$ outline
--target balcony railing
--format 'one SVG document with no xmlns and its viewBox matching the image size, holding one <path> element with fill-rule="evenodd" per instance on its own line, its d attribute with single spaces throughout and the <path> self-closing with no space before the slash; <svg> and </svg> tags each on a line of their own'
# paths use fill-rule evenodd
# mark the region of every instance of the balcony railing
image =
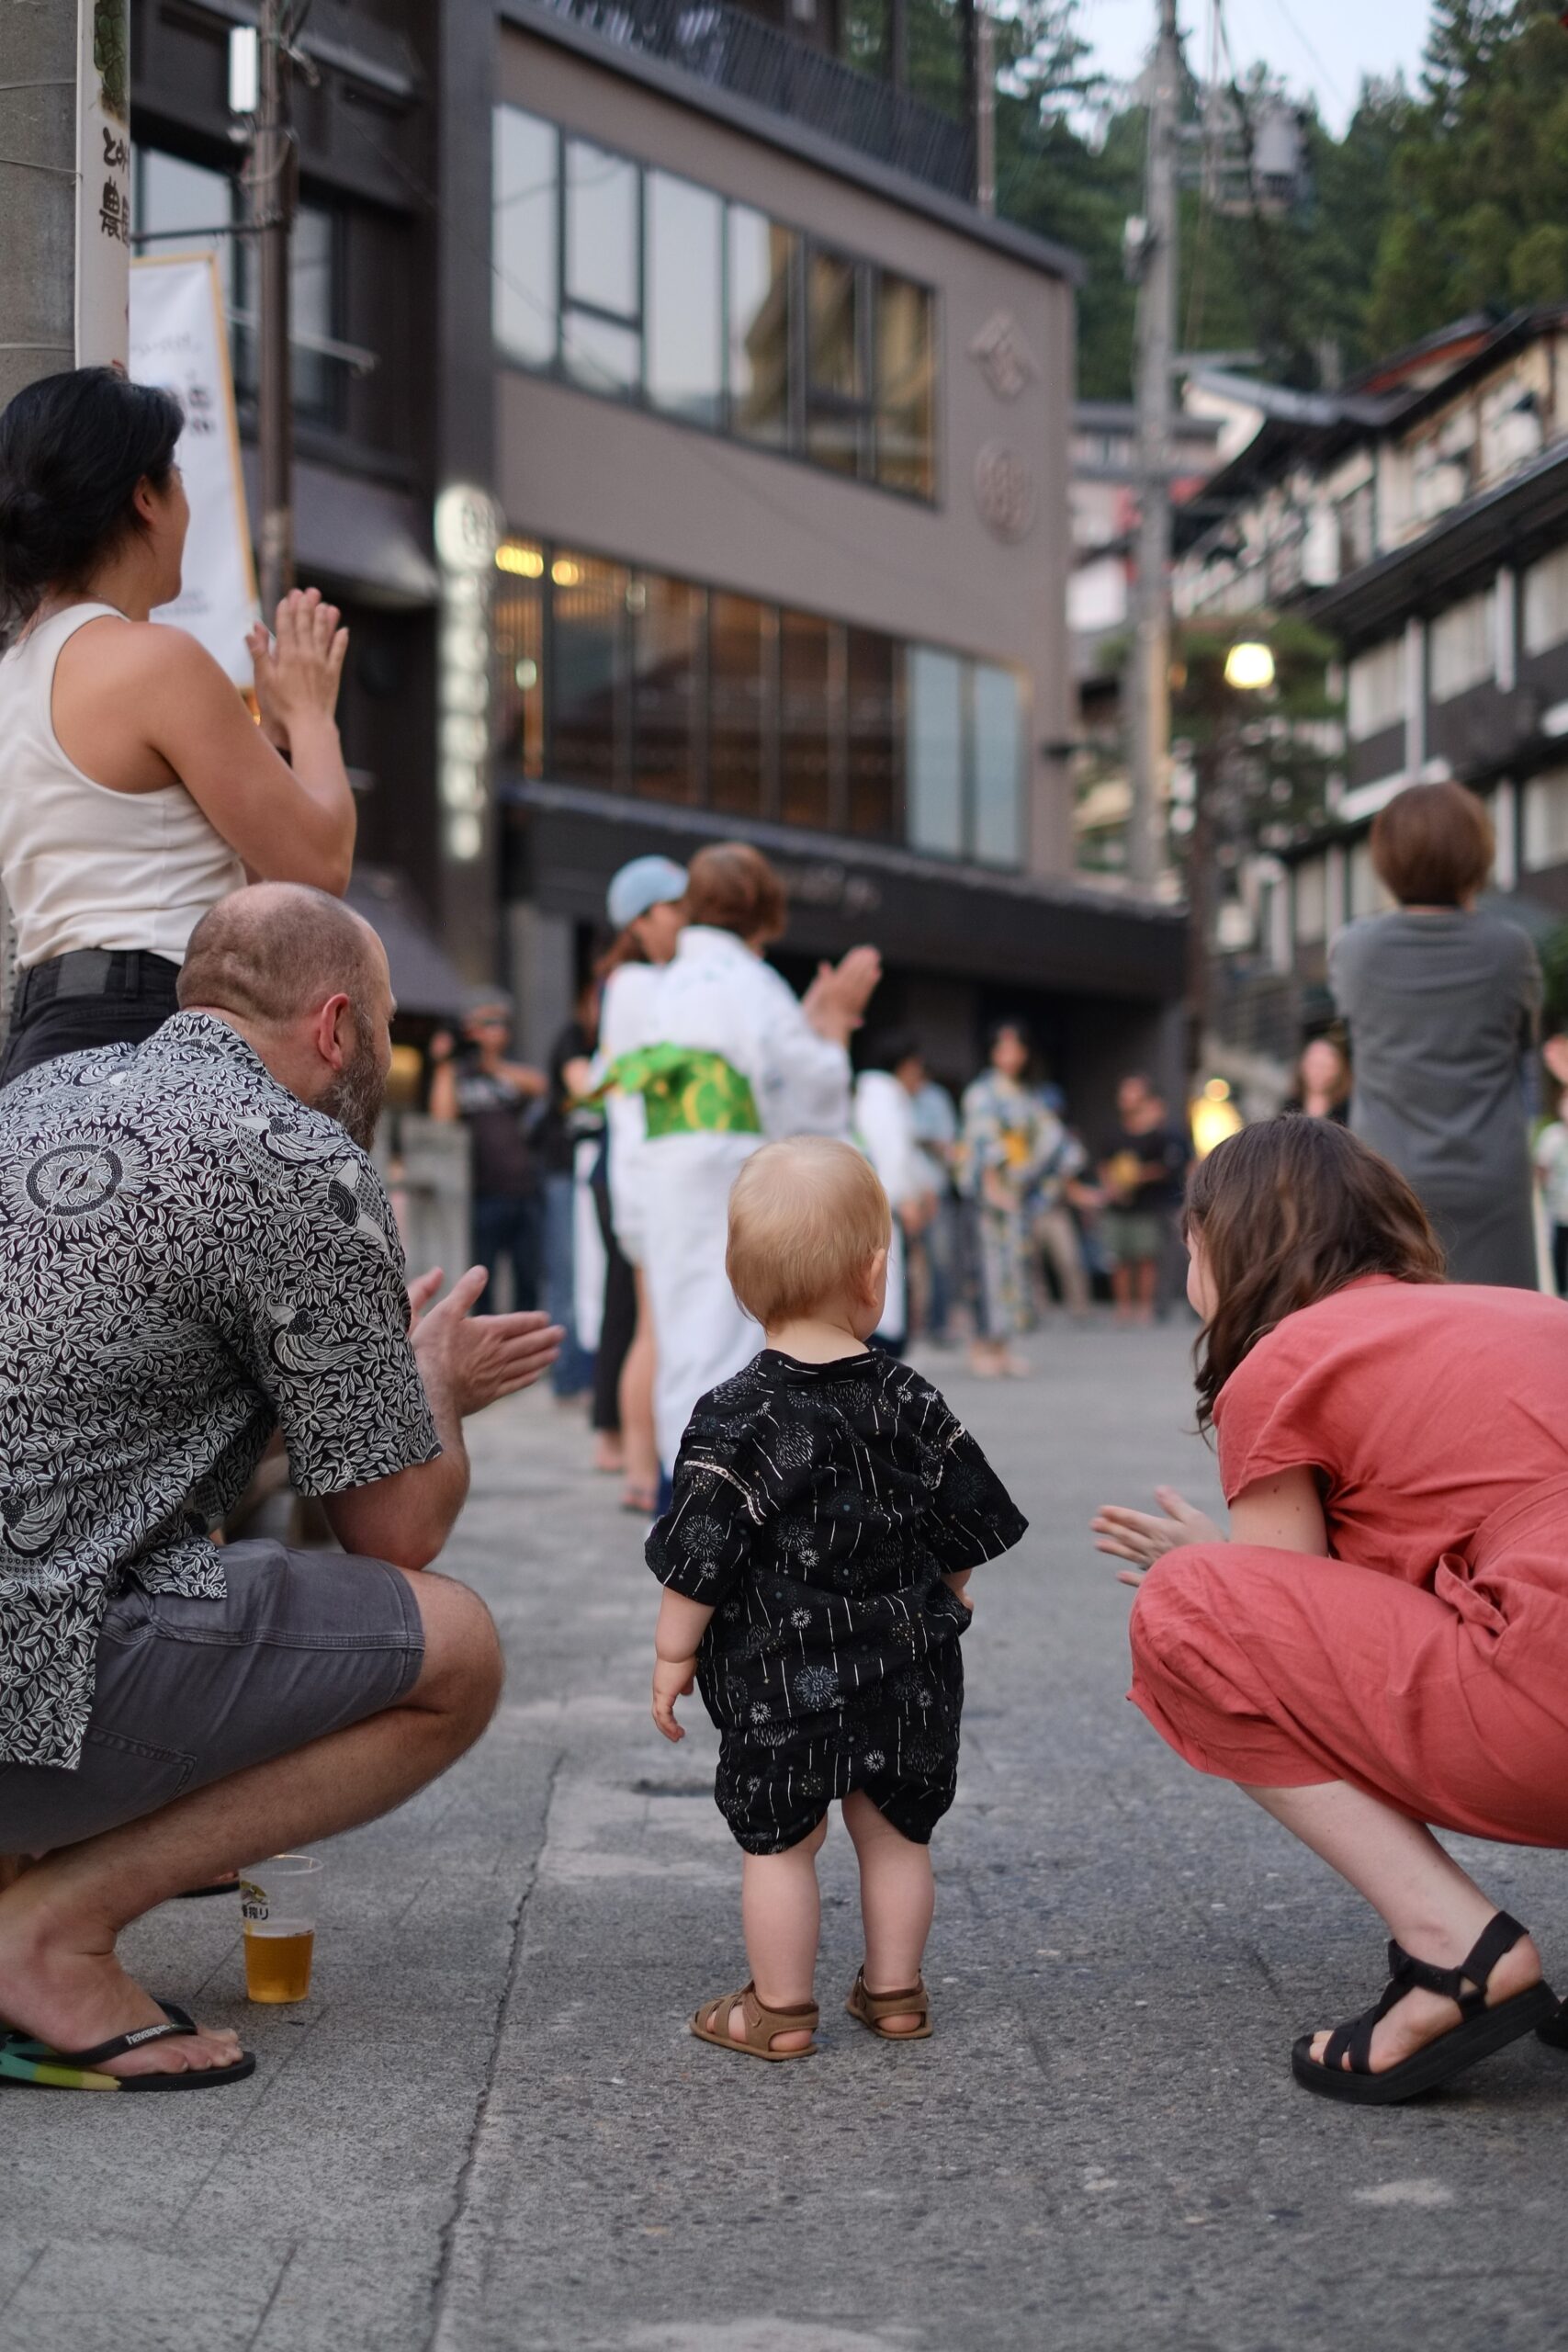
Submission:
<svg viewBox="0 0 1568 2352">
<path fill-rule="evenodd" d="M 974 146 L 967 127 L 917 99 L 792 39 L 722 0 L 541 0 L 539 5 L 611 44 L 674 65 L 712 86 L 794 120 L 874 160 L 964 201 L 973 198 Z"/>
</svg>

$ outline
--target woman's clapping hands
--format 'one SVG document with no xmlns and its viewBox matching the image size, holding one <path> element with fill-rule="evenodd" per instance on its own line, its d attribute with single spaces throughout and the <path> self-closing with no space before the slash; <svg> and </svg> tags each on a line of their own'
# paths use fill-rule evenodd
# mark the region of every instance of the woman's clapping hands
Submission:
<svg viewBox="0 0 1568 2352">
<path fill-rule="evenodd" d="M 1103 1506 L 1091 1523 L 1098 1551 L 1133 1564 L 1119 1574 L 1119 1581 L 1136 1587 L 1155 1561 L 1168 1552 L 1189 1544 L 1207 1544 L 1227 1541 L 1223 1530 L 1172 1488 L 1161 1487 L 1155 1491 L 1163 1515 L 1152 1515 L 1117 1505 Z"/>
</svg>

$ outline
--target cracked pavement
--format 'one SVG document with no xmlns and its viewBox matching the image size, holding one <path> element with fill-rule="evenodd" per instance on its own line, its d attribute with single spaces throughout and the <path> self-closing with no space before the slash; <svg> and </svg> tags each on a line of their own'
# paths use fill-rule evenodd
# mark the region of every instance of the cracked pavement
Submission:
<svg viewBox="0 0 1568 2352">
<path fill-rule="evenodd" d="M 1032 1382 L 976 1385 L 948 1358 L 929 1363 L 1032 1519 L 1023 1545 L 978 1575 L 959 1803 L 938 1837 L 939 1912 L 928 1962 L 938 2034 L 902 2050 L 872 2041 L 840 2013 L 858 1957 L 848 1839 L 836 1826 L 824 1855 L 823 2053 L 798 2066 L 764 2068 L 701 2047 L 684 2030 L 696 2000 L 742 1982 L 736 1852 L 710 1798 L 713 1739 L 694 1699 L 679 1749 L 658 1739 L 646 1708 L 654 1587 L 579 1421 L 536 1394 L 496 1408 L 475 1428 L 476 1491 L 448 1560 L 495 1608 L 511 1659 L 503 1710 L 479 1749 L 402 1814 L 332 1844 L 313 1998 L 297 2009 L 247 2009 L 231 1905 L 165 1905 L 127 1939 L 130 1961 L 157 1992 L 243 2028 L 261 2062 L 253 2083 L 182 2100 L 121 2101 L 0 2090 L 0 2352 L 1292 2352 L 1550 2347 L 1564 2342 L 1568 2059 L 1527 2041 L 1425 2107 L 1356 2114 L 1305 2098 L 1288 2077 L 1293 2035 L 1360 2008 L 1382 1984 L 1382 1932 L 1364 1906 L 1229 1788 L 1187 1772 L 1124 1702 L 1126 1595 L 1083 1532 L 1098 1501 L 1143 1498 L 1163 1478 L 1212 1503 L 1213 1470 L 1190 1429 L 1186 1327 L 1148 1333 L 1051 1329 L 1034 1340 Z M 1465 1848 L 1491 1886 L 1568 1977 L 1568 1876 L 1554 1855 Z"/>
</svg>

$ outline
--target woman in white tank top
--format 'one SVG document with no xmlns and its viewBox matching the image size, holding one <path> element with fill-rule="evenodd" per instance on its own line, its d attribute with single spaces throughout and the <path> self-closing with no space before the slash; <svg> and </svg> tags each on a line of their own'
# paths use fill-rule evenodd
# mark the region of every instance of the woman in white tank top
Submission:
<svg viewBox="0 0 1568 2352">
<path fill-rule="evenodd" d="M 259 627 L 249 639 L 263 725 L 257 729 L 220 666 L 186 632 L 149 619 L 178 594 L 188 508 L 174 454 L 184 415 L 170 394 L 93 368 L 41 379 L 17 395 L 0 417 L 0 640 L 10 646 L 0 661 L 0 878 L 15 925 L 20 969 L 0 1084 L 63 1052 L 148 1036 L 175 1008 L 175 983 L 191 931 L 213 903 L 249 879 L 292 879 L 342 895 L 349 877 L 356 819 L 333 716 L 347 636 L 316 591 L 292 594 L 277 609 L 276 640 Z"/>
</svg>

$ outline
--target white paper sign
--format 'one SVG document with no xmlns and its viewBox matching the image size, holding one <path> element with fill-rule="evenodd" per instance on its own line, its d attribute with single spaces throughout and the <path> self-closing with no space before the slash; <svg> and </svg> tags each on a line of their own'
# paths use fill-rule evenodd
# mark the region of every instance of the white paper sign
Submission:
<svg viewBox="0 0 1568 2352">
<path fill-rule="evenodd" d="M 180 597 L 152 616 L 189 629 L 242 688 L 252 684 L 252 663 L 243 640 L 259 610 L 241 465 L 228 340 L 216 262 L 210 254 L 137 258 L 131 263 L 130 374 L 133 381 L 166 388 L 181 401 L 186 422 L 175 452 L 191 510 Z"/>
<path fill-rule="evenodd" d="M 74 341 L 76 365 L 127 366 L 127 273 L 130 252 L 129 0 L 77 0 L 77 108 Z"/>
</svg>

